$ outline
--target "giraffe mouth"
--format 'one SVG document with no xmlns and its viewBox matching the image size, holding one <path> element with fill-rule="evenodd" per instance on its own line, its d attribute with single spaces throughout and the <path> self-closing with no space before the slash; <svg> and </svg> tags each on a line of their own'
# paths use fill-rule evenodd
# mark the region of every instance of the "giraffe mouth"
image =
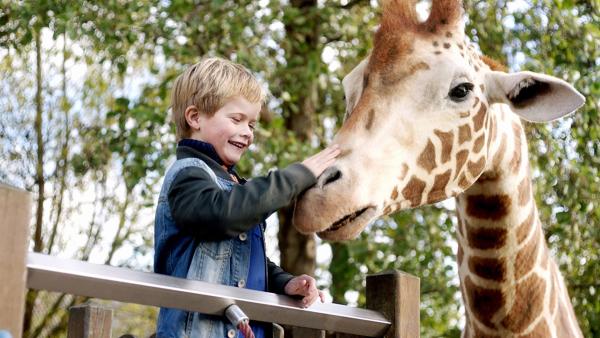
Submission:
<svg viewBox="0 0 600 338">
<path fill-rule="evenodd" d="M 344 216 L 335 222 L 328 228 L 318 233 L 319 235 L 323 234 L 324 235 L 338 230 L 342 228 L 351 223 L 357 219 L 370 209 L 372 209 L 371 205 L 363 208 L 351 213 Z"/>
</svg>

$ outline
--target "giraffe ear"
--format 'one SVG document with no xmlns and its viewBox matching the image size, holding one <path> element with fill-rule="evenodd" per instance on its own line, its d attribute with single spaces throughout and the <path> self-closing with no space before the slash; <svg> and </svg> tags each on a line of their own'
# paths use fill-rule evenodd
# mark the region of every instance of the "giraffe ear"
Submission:
<svg viewBox="0 0 600 338">
<path fill-rule="evenodd" d="M 369 62 L 370 56 L 361 61 L 351 72 L 346 75 L 342 81 L 342 85 L 344 90 L 346 105 L 346 111 L 344 117 L 344 121 L 348 118 L 362 95 L 363 87 L 363 83 L 364 75 L 366 67 Z"/>
<path fill-rule="evenodd" d="M 488 99 L 489 103 L 507 103 L 513 111 L 524 119 L 533 122 L 544 122 L 551 121 L 573 112 L 585 103 L 585 98 L 567 82 L 552 76 L 526 71 L 508 74 L 503 72 L 492 71 L 485 78 Z"/>
</svg>

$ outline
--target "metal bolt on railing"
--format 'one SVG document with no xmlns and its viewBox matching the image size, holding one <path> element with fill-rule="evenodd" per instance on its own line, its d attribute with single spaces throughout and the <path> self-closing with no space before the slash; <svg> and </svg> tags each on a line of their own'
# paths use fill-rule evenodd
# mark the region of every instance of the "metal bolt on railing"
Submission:
<svg viewBox="0 0 600 338">
<path fill-rule="evenodd" d="M 225 315 L 234 326 L 238 328 L 242 333 L 245 338 L 254 338 L 254 334 L 249 324 L 249 317 L 236 305 L 234 304 L 230 306 L 225 310 Z"/>
</svg>

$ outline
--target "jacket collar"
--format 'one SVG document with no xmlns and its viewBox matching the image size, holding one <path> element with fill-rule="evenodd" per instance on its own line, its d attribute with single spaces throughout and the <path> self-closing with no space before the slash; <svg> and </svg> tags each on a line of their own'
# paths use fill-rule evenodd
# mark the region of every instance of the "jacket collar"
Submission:
<svg viewBox="0 0 600 338">
<path fill-rule="evenodd" d="M 229 166 L 225 171 L 225 166 L 216 151 L 213 145 L 209 143 L 192 139 L 183 139 L 178 142 L 177 153 L 177 159 L 193 157 L 199 158 L 206 162 L 213 171 L 220 177 L 225 179 L 232 180 L 230 175 L 234 175 L 238 179 L 239 183 L 245 183 L 246 180 L 239 176 L 235 170 L 235 165 Z"/>
</svg>

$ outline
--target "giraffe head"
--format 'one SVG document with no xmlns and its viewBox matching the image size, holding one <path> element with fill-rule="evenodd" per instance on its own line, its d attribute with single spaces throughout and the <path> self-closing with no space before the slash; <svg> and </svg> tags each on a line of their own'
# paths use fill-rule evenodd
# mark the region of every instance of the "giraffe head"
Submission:
<svg viewBox="0 0 600 338">
<path fill-rule="evenodd" d="M 508 105 L 515 114 L 528 121 L 549 121 L 570 113 L 583 104 L 584 98 L 569 84 L 555 77 L 529 72 L 505 73 L 483 56 L 479 55 L 465 38 L 461 3 L 457 0 L 433 0 L 430 15 L 426 21 L 418 21 L 413 0 L 391 0 L 384 2 L 380 27 L 374 36 L 374 47 L 369 56 L 345 77 L 343 81 L 347 104 L 346 119 L 333 141 L 340 145 L 342 152 L 335 164 L 319 176 L 317 185 L 305 192 L 297 201 L 293 222 L 301 233 L 317 232 L 322 239 L 341 240 L 354 238 L 372 221 L 378 217 L 399 210 L 437 202 L 459 194 L 469 188 L 489 167 L 488 150 L 498 128 L 489 116 L 495 113 L 489 106 L 501 104 Z"/>
</svg>

